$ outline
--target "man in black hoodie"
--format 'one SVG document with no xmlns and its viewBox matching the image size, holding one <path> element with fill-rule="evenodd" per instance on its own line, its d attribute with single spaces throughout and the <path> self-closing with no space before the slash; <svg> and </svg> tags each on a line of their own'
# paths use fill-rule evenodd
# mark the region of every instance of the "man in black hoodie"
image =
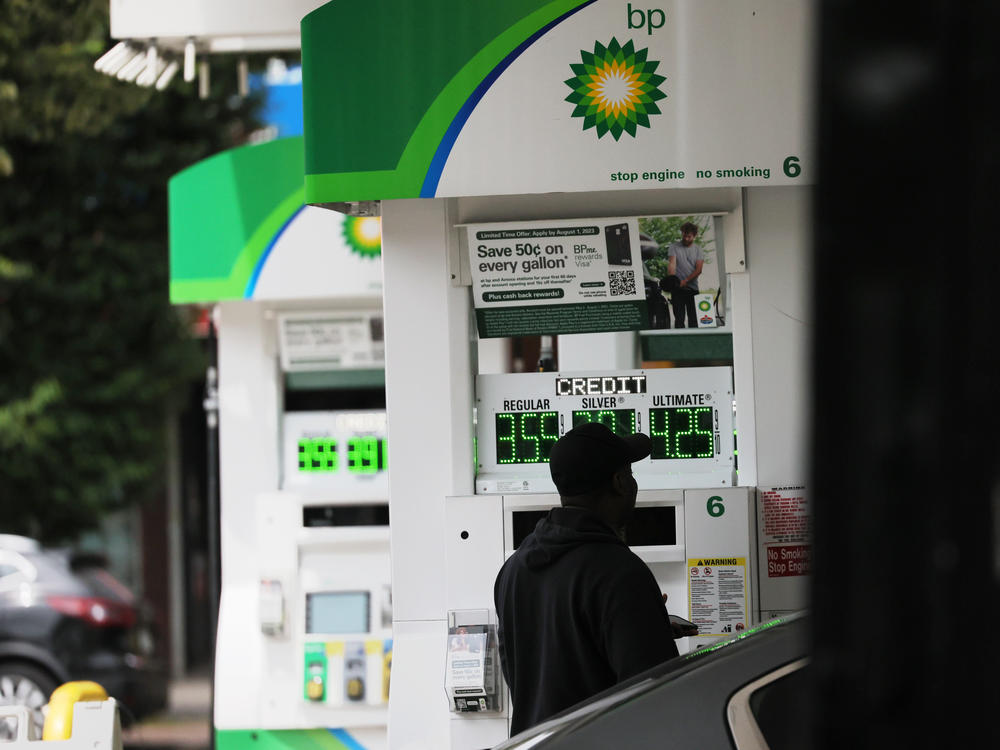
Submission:
<svg viewBox="0 0 1000 750">
<path fill-rule="evenodd" d="M 651 454 L 651 439 L 641 433 L 621 438 L 599 423 L 586 423 L 570 430 L 552 446 L 549 462 L 551 475 L 560 495 L 561 507 L 553 508 L 502 567 L 495 582 L 494 599 L 497 613 L 501 666 L 512 696 L 512 735 L 537 724 L 571 706 L 678 654 L 668 614 L 657 583 L 649 569 L 622 540 L 624 527 L 634 508 L 638 488 L 630 464 Z"/>
</svg>

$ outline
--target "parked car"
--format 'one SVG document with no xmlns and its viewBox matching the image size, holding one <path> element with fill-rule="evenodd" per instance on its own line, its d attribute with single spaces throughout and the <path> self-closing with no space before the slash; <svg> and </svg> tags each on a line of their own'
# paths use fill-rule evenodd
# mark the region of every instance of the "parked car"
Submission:
<svg viewBox="0 0 1000 750">
<path fill-rule="evenodd" d="M 54 689 L 65 682 L 77 680 L 94 680 L 123 706 L 124 723 L 165 707 L 167 696 L 166 671 L 149 628 L 131 592 L 105 569 L 98 557 L 44 548 L 35 540 L 24 537 L 0 534 L 0 705 L 22 705 L 28 707 L 40 736 L 44 720 L 44 707 Z M 0 720 L 0 740 L 11 738 L 14 720 Z"/>
<path fill-rule="evenodd" d="M 540 750 L 628 748 L 632 750 L 672 749 L 715 750 L 794 750 L 808 748 L 809 692 L 804 688 L 807 672 L 808 615 L 802 613 L 762 624 L 728 640 L 670 660 L 496 746 L 495 750 Z"/>
</svg>

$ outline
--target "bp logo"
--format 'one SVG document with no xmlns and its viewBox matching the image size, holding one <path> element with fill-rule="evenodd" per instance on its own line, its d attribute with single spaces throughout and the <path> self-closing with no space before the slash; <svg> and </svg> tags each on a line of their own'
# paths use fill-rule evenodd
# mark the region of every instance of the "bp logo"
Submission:
<svg viewBox="0 0 1000 750">
<path fill-rule="evenodd" d="M 363 257 L 378 257 L 381 252 L 381 226 L 379 217 L 366 217 L 346 216 L 343 224 L 342 231 L 345 240 L 351 251 Z"/>
<path fill-rule="evenodd" d="M 698 306 L 701 311 L 706 312 L 711 309 L 711 304 L 708 300 L 702 299 L 704 300 L 699 301 Z"/>
<path fill-rule="evenodd" d="M 571 116 L 583 118 L 583 130 L 595 128 L 599 139 L 609 132 L 617 142 L 624 131 L 635 138 L 638 126 L 650 128 L 650 115 L 662 114 L 655 102 L 667 97 L 658 87 L 667 79 L 654 73 L 660 62 L 647 59 L 648 48 L 636 51 L 631 39 L 622 47 L 614 36 L 607 48 L 596 41 L 593 54 L 581 49 L 582 62 L 569 65 L 576 76 L 565 81 L 572 91 L 565 100 L 576 105 Z"/>
</svg>

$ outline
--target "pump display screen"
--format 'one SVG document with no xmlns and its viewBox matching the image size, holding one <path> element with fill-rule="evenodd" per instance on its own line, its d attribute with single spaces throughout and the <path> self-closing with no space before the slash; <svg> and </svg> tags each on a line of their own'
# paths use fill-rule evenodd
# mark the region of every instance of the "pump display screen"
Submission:
<svg viewBox="0 0 1000 750">
<path fill-rule="evenodd" d="M 347 439 L 347 471 L 355 473 L 370 474 L 385 470 L 387 454 L 386 447 L 386 440 L 368 436 Z"/>
<path fill-rule="evenodd" d="M 572 412 L 572 426 L 576 427 L 582 424 L 593 422 L 602 423 L 617 435 L 624 436 L 635 434 L 637 430 L 636 413 L 634 409 L 605 409 L 601 410 L 584 410 Z"/>
<path fill-rule="evenodd" d="M 495 417 L 496 453 L 498 464 L 508 464 L 546 463 L 552 446 L 559 437 L 559 424 L 558 411 L 534 411 L 532 412 L 498 412 Z"/>
<path fill-rule="evenodd" d="M 714 427 L 713 421 L 714 411 L 711 407 L 654 408 L 649 410 L 649 433 L 652 443 L 651 459 L 686 459 L 711 458 L 715 456 Z"/>
<path fill-rule="evenodd" d="M 370 600 L 370 591 L 334 591 L 307 593 L 306 598 L 306 632 L 312 634 L 352 634 L 369 632 Z"/>
<path fill-rule="evenodd" d="M 475 420 L 476 494 L 542 493 L 556 490 L 547 465 L 553 444 L 568 431 L 585 423 L 602 423 L 620 437 L 641 433 L 652 438 L 652 455 L 631 465 L 640 490 L 732 486 L 737 479 L 734 429 L 735 407 L 732 368 L 724 366 L 566 372 L 480 374 L 476 379 Z"/>
<path fill-rule="evenodd" d="M 338 441 L 330 438 L 300 439 L 298 443 L 299 460 L 298 465 L 299 471 L 310 472 L 333 472 L 344 470 L 354 473 L 375 473 L 386 469 L 387 450 L 385 440 L 372 437 L 358 437 L 345 440 L 338 446 Z M 338 448 L 346 451 L 346 465 L 341 465 Z"/>
<path fill-rule="evenodd" d="M 316 438 L 312 439 L 299 439 L 298 444 L 298 471 L 313 472 L 334 472 L 338 470 L 339 466 L 336 440 L 328 438 Z"/>
<path fill-rule="evenodd" d="M 341 410 L 337 411 L 300 411 L 286 412 L 283 417 L 283 465 L 282 488 L 321 488 L 336 492 L 342 491 L 359 500 L 387 497 L 388 451 L 384 410 Z"/>
</svg>

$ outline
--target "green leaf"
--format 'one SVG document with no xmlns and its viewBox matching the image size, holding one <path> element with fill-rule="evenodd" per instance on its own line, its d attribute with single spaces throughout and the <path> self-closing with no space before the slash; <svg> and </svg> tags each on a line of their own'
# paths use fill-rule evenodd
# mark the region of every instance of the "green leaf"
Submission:
<svg viewBox="0 0 1000 750">
<path fill-rule="evenodd" d="M 215 83 L 208 99 L 200 100 L 194 86 L 178 80 L 163 92 L 123 83 L 93 70 L 94 59 L 110 47 L 107 0 L 8 0 L 0 4 L 0 135 L 0 281 L 0 514 L 4 531 L 37 533 L 46 541 L 63 541 L 96 524 L 105 513 L 162 494 L 164 414 L 202 386 L 205 363 L 203 343 L 192 339 L 183 318 L 168 302 L 167 183 L 170 177 L 198 160 L 243 143 L 257 123 L 258 100 L 233 98 L 232 59 L 212 57 Z"/>
</svg>

